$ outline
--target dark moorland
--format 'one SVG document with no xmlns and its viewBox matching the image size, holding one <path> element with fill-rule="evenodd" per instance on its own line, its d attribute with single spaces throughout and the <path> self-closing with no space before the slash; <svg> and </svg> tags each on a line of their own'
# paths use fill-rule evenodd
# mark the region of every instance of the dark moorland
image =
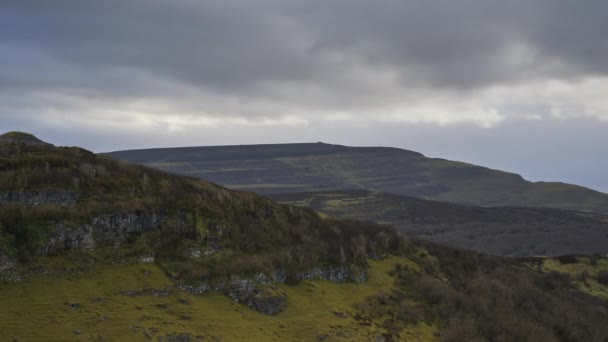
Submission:
<svg viewBox="0 0 608 342">
<path fill-rule="evenodd" d="M 416 152 L 396 148 L 376 147 L 354 147 L 317 143 L 313 144 L 286 144 L 169 148 L 121 151 L 110 153 L 113 157 L 148 166 L 174 173 L 202 178 L 231 188 L 248 190 L 263 194 L 352 189 L 363 189 L 448 202 L 482 206 L 508 206 L 549 207 L 585 211 L 608 212 L 608 195 L 586 188 L 569 184 L 553 182 L 528 182 L 519 175 L 460 162 L 428 157 Z"/>
<path fill-rule="evenodd" d="M 330 191 L 277 194 L 268 195 L 275 201 L 311 208 L 333 217 L 373 222 L 391 225 L 411 235 L 442 244 L 498 255 L 513 256 L 557 256 L 567 254 L 608 254 L 608 215 L 549 208 L 521 207 L 478 207 L 440 202 L 365 190 L 336 190 Z"/>
</svg>

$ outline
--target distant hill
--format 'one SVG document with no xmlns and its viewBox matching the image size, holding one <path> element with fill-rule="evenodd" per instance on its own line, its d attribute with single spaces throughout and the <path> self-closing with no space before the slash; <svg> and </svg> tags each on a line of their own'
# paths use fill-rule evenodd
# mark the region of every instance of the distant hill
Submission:
<svg viewBox="0 0 608 342">
<path fill-rule="evenodd" d="M 402 149 L 382 147 L 352 147 L 319 143 L 302 144 L 250 145 L 148 149 L 120 151 L 109 153 L 113 157 L 149 166 L 174 173 L 202 178 L 236 189 L 250 190 L 262 194 L 269 194 L 347 189 L 363 189 L 448 202 L 484 206 L 518 206 L 547 207 L 608 213 L 608 195 L 580 186 L 555 182 L 529 182 L 516 174 L 495 170 L 466 163 L 426 157 L 419 153 Z"/>
<path fill-rule="evenodd" d="M 28 133 L 12 131 L 13 132 L 8 132 L 0 135 L 0 143 L 12 143 L 30 145 L 46 145 L 50 146 L 50 144 L 44 142 L 33 135 Z"/>
<path fill-rule="evenodd" d="M 550 208 L 502 207 L 478 207 L 440 202 L 365 190 L 337 190 L 333 191 L 310 192 L 268 195 L 274 201 L 312 208 L 332 217 L 369 221 L 391 225 L 409 234 L 442 244 L 498 255 L 515 256 L 554 256 L 568 254 L 608 254 L 608 216 L 604 215 Z"/>
</svg>

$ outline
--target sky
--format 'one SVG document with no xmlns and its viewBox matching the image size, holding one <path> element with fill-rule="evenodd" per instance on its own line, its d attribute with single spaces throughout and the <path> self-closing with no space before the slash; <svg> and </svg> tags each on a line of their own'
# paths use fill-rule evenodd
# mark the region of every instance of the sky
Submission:
<svg viewBox="0 0 608 342">
<path fill-rule="evenodd" d="M 527 179 L 571 182 L 608 192 L 608 25 L 608 1 L 602 0 L 239 0 L 52 0 L 0 0 L 0 131 L 18 130 L 30 132 L 56 145 L 79 145 L 97 152 L 150 147 L 300 142 L 323 142 L 359 146 L 393 146 L 417 151 L 432 157 L 459 160 L 522 174 Z"/>
</svg>

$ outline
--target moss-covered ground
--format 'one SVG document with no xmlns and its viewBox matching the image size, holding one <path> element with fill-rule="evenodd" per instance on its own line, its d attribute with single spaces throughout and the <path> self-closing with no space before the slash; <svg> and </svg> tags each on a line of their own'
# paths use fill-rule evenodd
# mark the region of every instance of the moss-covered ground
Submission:
<svg viewBox="0 0 608 342">
<path fill-rule="evenodd" d="M 387 273 L 400 263 L 413 268 L 418 267 L 405 259 L 393 257 L 378 261 L 370 261 L 369 281 L 361 284 L 320 281 L 306 281 L 294 286 L 279 285 L 287 295 L 287 303 L 284 311 L 275 316 L 263 315 L 220 294 L 192 295 L 175 288 L 173 283 L 156 264 L 125 264 L 99 267 L 80 273 L 39 274 L 28 277 L 21 283 L 0 285 L 0 328 L 2 339 L 24 341 L 143 341 L 178 334 L 184 334 L 207 341 L 370 341 L 379 337 L 385 332 L 381 321 L 361 321 L 356 308 L 365 298 L 390 291 L 395 280 Z M 437 328 L 422 323 L 406 327 L 400 337 L 405 340 L 420 341 L 436 340 Z M 171 289 L 170 294 L 156 295 L 149 289 Z M 129 297 L 120 292 L 147 290 Z"/>
<path fill-rule="evenodd" d="M 572 278 L 575 285 L 582 291 L 608 301 L 608 286 L 601 284 L 598 280 L 599 273 L 608 272 L 608 259 L 604 258 L 585 257 L 581 256 L 575 258 L 569 262 L 561 262 L 557 259 L 545 259 L 542 264 L 542 268 L 547 271 L 552 271 L 569 274 Z"/>
</svg>

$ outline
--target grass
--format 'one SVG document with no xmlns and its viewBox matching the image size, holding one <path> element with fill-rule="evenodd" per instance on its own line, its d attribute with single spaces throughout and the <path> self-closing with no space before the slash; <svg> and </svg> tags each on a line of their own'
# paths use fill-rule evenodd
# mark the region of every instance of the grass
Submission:
<svg viewBox="0 0 608 342">
<path fill-rule="evenodd" d="M 167 289 L 174 285 L 155 264 L 126 264 L 96 267 L 90 271 L 74 274 L 41 274 L 35 275 L 18 284 L 0 285 L 0 330 L 7 339 L 14 338 L 20 341 L 65 341 L 98 340 L 103 337 L 107 341 L 148 341 L 148 335 L 154 339 L 171 334 L 185 333 L 204 340 L 241 341 L 314 341 L 324 336 L 326 341 L 370 341 L 384 333 L 380 320 L 367 326 L 358 321 L 355 305 L 368 297 L 392 290 L 394 280 L 387 273 L 398 263 L 418 267 L 406 259 L 393 257 L 380 261 L 371 261 L 369 281 L 363 284 L 345 283 L 341 284 L 324 281 L 306 281 L 295 286 L 283 285 L 278 286 L 288 295 L 285 311 L 275 316 L 265 316 L 231 300 L 224 295 L 214 294 L 195 296 L 176 289 L 168 296 L 143 295 L 131 297 L 120 294 L 121 291 L 132 291 L 148 289 Z M 437 328 L 420 323 L 406 328 L 401 337 L 417 341 L 436 341 Z"/>
<path fill-rule="evenodd" d="M 589 294 L 595 296 L 604 300 L 608 300 L 608 286 L 602 284 L 597 281 L 599 273 L 608 271 L 608 259 L 604 258 L 592 262 L 591 257 L 584 257 L 576 257 L 577 262 L 569 263 L 563 263 L 556 259 L 547 259 L 543 260 L 542 268 L 546 271 L 553 271 L 568 274 L 572 277 L 574 283 L 580 290 Z"/>
</svg>

